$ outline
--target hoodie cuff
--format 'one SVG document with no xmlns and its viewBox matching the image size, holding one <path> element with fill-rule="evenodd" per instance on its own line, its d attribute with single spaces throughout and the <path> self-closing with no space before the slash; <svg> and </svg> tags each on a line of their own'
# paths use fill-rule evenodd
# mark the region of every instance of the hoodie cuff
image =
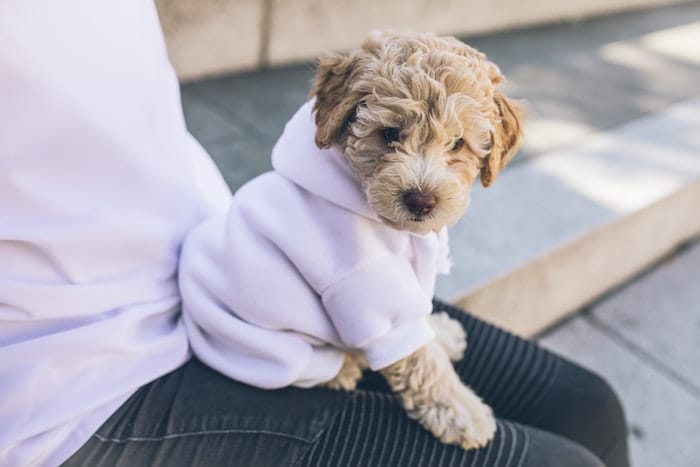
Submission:
<svg viewBox="0 0 700 467">
<path fill-rule="evenodd" d="M 364 352 L 370 368 L 375 371 L 386 367 L 410 355 L 435 338 L 435 334 L 427 321 L 427 317 L 417 321 L 403 324 L 393 329 L 383 336 L 371 342 L 362 349 Z"/>
<path fill-rule="evenodd" d="M 301 372 L 293 384 L 293 386 L 304 388 L 308 388 L 329 381 L 338 375 L 344 362 L 344 351 L 328 346 L 327 346 L 325 347 L 314 347 L 306 366 Z"/>
<path fill-rule="evenodd" d="M 333 323 L 343 344 L 348 347 L 364 350 L 372 369 L 382 368 L 412 353 L 433 338 L 434 334 L 426 319 L 432 310 L 431 298 L 426 294 L 407 259 L 388 255 L 353 271 L 322 292 L 322 300 L 327 312 Z"/>
</svg>

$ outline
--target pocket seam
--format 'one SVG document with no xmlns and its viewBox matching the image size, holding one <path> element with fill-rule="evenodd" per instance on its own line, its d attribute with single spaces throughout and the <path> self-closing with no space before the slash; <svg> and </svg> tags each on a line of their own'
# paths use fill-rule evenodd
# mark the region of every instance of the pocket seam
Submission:
<svg viewBox="0 0 700 467">
<path fill-rule="evenodd" d="M 314 443 L 305 438 L 293 435 L 287 433 L 264 430 L 238 429 L 228 429 L 224 430 L 208 430 L 192 432 L 173 433 L 156 437 L 136 437 L 116 438 L 106 437 L 97 433 L 92 436 L 102 443 L 115 443 L 120 444 L 132 442 L 160 442 L 165 440 L 182 438 L 200 436 L 238 434 L 259 434 L 275 436 L 291 439 L 307 444 Z"/>
</svg>

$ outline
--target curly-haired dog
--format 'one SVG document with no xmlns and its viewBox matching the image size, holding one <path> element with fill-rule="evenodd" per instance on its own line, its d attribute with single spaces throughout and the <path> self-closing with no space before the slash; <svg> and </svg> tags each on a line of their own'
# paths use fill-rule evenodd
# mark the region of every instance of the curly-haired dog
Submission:
<svg viewBox="0 0 700 467">
<path fill-rule="evenodd" d="M 468 207 L 471 185 L 479 178 L 488 187 L 516 152 L 520 135 L 520 108 L 502 94 L 500 70 L 481 53 L 455 39 L 425 34 L 376 33 L 367 38 L 359 49 L 346 54 L 331 54 L 321 59 L 311 93 L 312 99 L 293 116 L 273 151 L 273 171 L 254 179 L 237 192 L 226 215 L 203 223 L 188 238 L 183 249 L 180 277 L 185 322 L 195 352 L 204 361 L 235 379 L 263 387 L 327 385 L 334 388 L 353 389 L 366 367 L 382 372 L 410 415 L 444 442 L 457 444 L 467 449 L 485 445 L 497 429 L 492 412 L 456 375 L 450 361 L 460 358 L 466 346 L 464 330 L 445 315 L 430 315 L 436 274 L 446 269 L 446 226 L 457 221 Z"/>
</svg>

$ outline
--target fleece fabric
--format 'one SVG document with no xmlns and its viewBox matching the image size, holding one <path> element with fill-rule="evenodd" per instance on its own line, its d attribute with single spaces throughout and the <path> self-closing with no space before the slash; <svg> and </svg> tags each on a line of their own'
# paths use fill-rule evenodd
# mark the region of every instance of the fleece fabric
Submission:
<svg viewBox="0 0 700 467">
<path fill-rule="evenodd" d="M 179 316 L 179 296 L 176 275 L 179 250 L 186 233 L 203 219 L 227 208 L 231 194 L 210 158 L 186 131 L 176 78 L 167 56 L 154 2 L 123 0 L 118 2 L 10 0 L 0 2 L 0 467 L 57 466 L 75 452 L 138 388 L 182 365 L 189 357 L 187 336 Z"/>
<path fill-rule="evenodd" d="M 206 221 L 191 232 L 184 244 L 179 276 L 185 323 L 193 350 L 201 360 L 234 379 L 263 388 L 276 388 L 289 385 L 310 386 L 333 379 L 342 365 L 344 348 L 363 350 L 372 369 L 382 368 L 412 353 L 435 336 L 427 323 L 437 272 L 447 272 L 447 231 L 419 236 L 391 228 L 380 221 L 367 202 L 360 183 L 337 148 L 319 149 L 314 142 L 315 126 L 309 101 L 295 113 L 272 151 L 273 170 L 250 181 L 235 194 L 227 213 Z"/>
</svg>

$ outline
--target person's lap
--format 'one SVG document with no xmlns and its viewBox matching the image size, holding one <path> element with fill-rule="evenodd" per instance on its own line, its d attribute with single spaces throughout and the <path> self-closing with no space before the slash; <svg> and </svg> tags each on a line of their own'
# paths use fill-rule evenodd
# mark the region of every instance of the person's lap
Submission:
<svg viewBox="0 0 700 467">
<path fill-rule="evenodd" d="M 596 376 L 526 341 L 499 330 L 453 308 L 436 302 L 436 311 L 447 311 L 462 322 L 469 336 L 466 357 L 455 365 L 459 374 L 494 410 L 499 419 L 499 428 L 493 442 L 481 450 L 467 451 L 440 443 L 415 422 L 407 418 L 396 399 L 377 375 L 369 373 L 358 390 L 349 393 L 320 388 L 307 389 L 289 388 L 272 391 L 257 389 L 228 379 L 194 359 L 179 369 L 142 388 L 120 409 L 66 465 L 256 465 L 411 465 L 536 466 L 559 465 L 564 457 L 568 466 L 600 466 L 593 453 L 611 467 L 626 466 L 626 435 L 623 416 L 617 400 L 606 384 Z"/>
</svg>

